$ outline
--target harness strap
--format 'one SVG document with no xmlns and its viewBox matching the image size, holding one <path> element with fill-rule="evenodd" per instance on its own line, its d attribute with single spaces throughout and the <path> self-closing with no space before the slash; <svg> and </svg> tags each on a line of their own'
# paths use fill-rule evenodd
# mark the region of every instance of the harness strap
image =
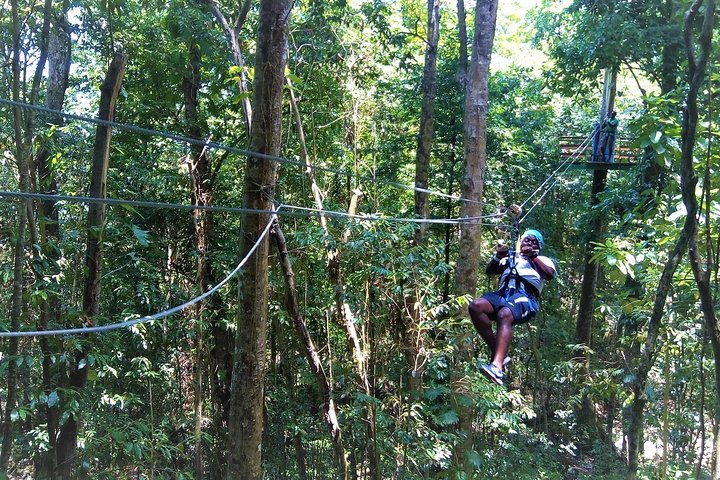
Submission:
<svg viewBox="0 0 720 480">
<path fill-rule="evenodd" d="M 511 288 L 508 288 L 511 279 L 512 280 L 519 281 L 524 292 L 529 294 L 537 300 L 539 299 L 539 291 L 533 284 L 518 274 L 515 262 L 513 260 L 511 270 L 506 277 L 500 289 L 505 292 L 504 293 L 505 300 L 507 301 L 510 295 Z M 520 290 L 516 286 L 515 290 Z"/>
</svg>

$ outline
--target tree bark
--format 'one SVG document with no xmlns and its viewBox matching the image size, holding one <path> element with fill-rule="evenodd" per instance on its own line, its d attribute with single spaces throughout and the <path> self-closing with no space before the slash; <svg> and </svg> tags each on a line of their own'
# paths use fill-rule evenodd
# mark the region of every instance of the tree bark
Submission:
<svg viewBox="0 0 720 480">
<path fill-rule="evenodd" d="M 486 144 L 486 134 L 488 99 L 488 86 L 489 68 L 495 32 L 498 4 L 497 0 L 485 0 L 476 2 L 475 15 L 475 33 L 473 39 L 472 56 L 468 71 L 467 83 L 465 95 L 465 129 L 464 136 L 465 170 L 461 191 L 462 202 L 459 213 L 462 218 L 476 218 L 482 215 L 484 180 L 487 159 Z M 472 220 L 460 225 L 459 254 L 455 271 L 455 296 L 467 295 L 475 296 L 480 258 L 480 242 L 481 224 L 479 220 Z M 472 477 L 473 468 L 466 453 L 472 449 L 473 435 L 472 428 L 473 410 L 456 400 L 455 408 L 459 416 L 458 428 L 464 435 L 463 439 L 456 447 L 454 453 L 454 463 L 461 465 L 468 478 Z M 459 353 L 458 357 L 461 362 L 470 362 L 473 350 L 471 336 L 467 334 L 459 339 Z M 462 378 L 453 378 L 456 396 L 466 396 Z"/>
<path fill-rule="evenodd" d="M 458 70 L 456 74 L 456 79 L 464 92 L 467 83 L 468 67 L 467 36 L 466 15 L 464 0 L 457 0 L 458 31 L 459 49 L 459 53 Z"/>
<path fill-rule="evenodd" d="M 427 23 L 427 31 L 425 59 L 422 82 L 422 89 L 423 93 L 416 154 L 415 183 L 416 188 L 426 190 L 428 186 L 429 168 L 433 137 L 434 115 L 434 107 L 437 91 L 436 66 L 437 50 L 439 39 L 439 29 L 440 15 L 439 0 L 428 0 L 427 7 L 428 12 Z M 415 200 L 415 217 L 423 219 L 428 218 L 428 195 L 426 191 L 415 190 L 414 194 Z M 421 245 L 427 230 L 427 224 L 421 223 L 415 234 L 415 245 Z"/>
<path fill-rule="evenodd" d="M 0 471 L 7 472 L 14 438 L 14 426 L 12 414 L 17 403 L 18 369 L 15 359 L 18 353 L 19 342 L 17 337 L 11 337 L 8 341 L 3 361 L 7 363 L 7 389 L 2 428 L 3 439 L 0 448 Z M 13 281 L 11 304 L 9 315 L 11 331 L 19 331 L 23 306 L 25 249 L 25 242 L 29 205 L 29 201 L 19 201 L 17 205 L 17 233 L 14 244 Z M 21 191 L 27 191 L 30 186 L 29 150 L 30 146 L 26 144 L 23 129 L 23 111 L 18 107 L 13 107 L 13 129 L 15 144 L 15 159 L 18 170 L 18 186 Z M 10 5 L 12 20 L 11 32 L 12 36 L 11 87 L 13 101 L 20 102 L 21 80 L 21 21 L 17 2 L 13 0 Z"/>
<path fill-rule="evenodd" d="M 328 380 L 319 355 L 303 319 L 300 313 L 297 297 L 294 275 L 290 261 L 283 232 L 278 222 L 276 222 L 273 232 L 278 251 L 287 289 L 286 294 L 286 305 L 301 343 L 305 347 L 304 351 L 312 372 L 315 377 L 322 403 L 320 407 L 323 419 L 327 425 L 329 430 L 339 474 L 339 478 L 349 480 L 348 467 L 340 427 L 336 413 L 334 400 L 331 386 Z"/>
<path fill-rule="evenodd" d="M 655 360 L 657 338 L 659 334 L 666 296 L 670 288 L 672 277 L 685 250 L 689 247 L 692 266 L 694 273 L 699 266 L 697 251 L 697 217 L 698 207 L 695 192 L 697 181 L 693 165 L 693 152 L 696 139 L 697 117 L 697 95 L 705 74 L 712 36 L 712 27 L 715 4 L 714 0 L 708 0 L 700 37 L 701 49 L 701 57 L 696 61 L 692 38 L 693 22 L 704 0 L 695 0 L 686 14 L 684 32 L 689 72 L 689 85 L 683 118 L 681 160 L 680 172 L 681 176 L 681 190 L 686 213 L 683 229 L 663 271 L 656 293 L 654 307 L 648 326 L 648 333 L 633 386 L 634 400 L 632 406 L 631 425 L 629 431 L 629 477 L 635 480 L 639 463 L 644 404 L 647 402 L 644 392 L 649 372 Z M 706 305 L 712 299 L 701 293 L 701 305 L 714 353 L 720 356 L 720 333 L 710 304 L 710 311 L 706 313 Z M 705 291 L 702 273 L 698 269 L 699 279 L 697 277 L 699 292 Z M 716 359 L 716 386 L 720 387 L 720 370 Z M 716 405 L 715 415 L 716 421 L 720 416 Z M 718 443 L 717 437 L 714 444 L 717 449 Z M 718 472 L 714 472 L 716 479 Z"/>
<path fill-rule="evenodd" d="M 102 232 L 105 224 L 106 208 L 103 203 L 91 203 L 88 208 L 87 233 L 87 244 L 85 258 L 86 277 L 84 283 L 82 307 L 82 322 L 86 325 L 92 325 L 98 312 L 101 292 L 102 264 Z M 112 127 L 105 125 L 98 125 L 96 131 L 89 193 L 91 197 L 106 198 L 107 176 L 109 162 Z M 110 121 L 114 120 L 115 108 L 127 62 L 127 54 L 116 53 L 111 62 L 102 85 L 98 118 Z M 76 457 L 77 439 L 80 419 L 73 413 L 60 430 L 57 443 L 57 458 L 59 475 L 63 478 L 72 478 Z M 76 364 L 71 370 L 68 381 L 68 387 L 81 392 L 86 383 L 88 369 L 79 364 L 86 358 L 88 351 L 78 350 L 75 355 Z"/>
<path fill-rule="evenodd" d="M 706 205 L 707 214 L 705 232 L 705 260 L 701 256 L 698 239 L 698 227 L 697 223 L 699 208 L 695 190 L 698 180 L 694 167 L 693 157 L 696 140 L 698 117 L 697 99 L 704 80 L 711 49 L 715 8 L 715 0 L 708 0 L 705 9 L 704 18 L 699 36 L 699 56 L 698 58 L 693 38 L 695 20 L 703 1 L 695 0 L 686 14 L 684 32 L 684 36 L 688 65 L 689 87 L 683 112 L 682 135 L 681 166 L 680 170 L 682 199 L 686 209 L 686 218 L 694 223 L 690 230 L 688 246 L 690 263 L 697 284 L 706 332 L 709 334 L 714 355 L 716 391 L 720 391 L 720 327 L 715 309 L 715 301 L 711 285 L 711 273 L 714 269 L 710 231 L 710 204 Z M 716 398 L 713 413 L 715 425 L 720 422 L 720 399 Z M 713 466 L 712 478 L 720 478 L 720 468 L 717 464 Z M 713 451 L 715 457 L 720 447 L 720 440 L 716 437 L 713 444 Z M 709 192 L 710 188 L 710 176 L 706 175 L 704 189 Z M 710 139 L 707 148 L 711 147 Z"/>
<path fill-rule="evenodd" d="M 46 107 L 53 110 L 62 110 L 68 83 L 71 61 L 71 42 L 66 18 L 68 5 L 64 1 L 61 11 L 54 18 L 51 26 L 48 50 L 48 72 L 46 98 Z M 39 202 L 37 218 L 46 220 L 39 223 L 40 244 L 43 245 L 44 252 L 50 260 L 54 273 L 58 272 L 57 263 L 60 258 L 60 252 L 56 246 L 60 239 L 59 219 L 55 201 L 48 200 Z M 54 478 L 57 461 L 55 453 L 55 446 L 58 427 L 58 406 L 46 405 L 45 412 L 49 444 L 49 449 L 45 456 L 37 462 L 37 475 L 41 478 Z M 48 145 L 42 144 L 39 149 L 35 160 L 38 182 L 38 191 L 47 194 L 57 194 L 57 182 L 49 160 L 52 153 Z M 38 339 L 42 355 L 43 392 L 49 396 L 56 388 L 57 380 L 52 370 L 52 352 L 57 349 L 50 345 L 56 343 L 46 336 Z M 46 329 L 50 322 L 60 324 L 60 297 L 48 291 L 48 298 L 40 307 L 38 330 Z M 55 129 L 60 127 L 65 123 L 60 115 L 51 115 L 47 120 Z M 52 280 L 55 286 L 59 287 L 57 281 Z M 57 287 L 51 290 L 59 291 Z"/>
<path fill-rule="evenodd" d="M 592 261 L 593 254 L 592 250 L 595 243 L 601 242 L 604 232 L 604 215 L 596 210 L 600 202 L 600 194 L 605 190 L 607 175 L 607 170 L 597 169 L 593 171 L 593 179 L 591 195 L 592 228 L 585 246 L 585 258 L 576 328 L 576 343 L 586 346 L 588 350 L 584 349 L 574 352 L 575 358 L 582 363 L 582 370 L 585 380 L 589 380 L 591 368 L 591 360 L 588 353 L 592 347 L 593 319 L 597 285 L 600 267 L 599 263 Z M 583 395 L 578 413 L 578 426 L 587 433 L 589 438 L 595 438 L 602 430 L 597 420 L 594 407 L 588 395 Z M 606 69 L 604 79 L 604 87 L 599 119 L 601 123 L 606 118 L 607 112 L 612 111 L 615 101 L 617 69 Z"/>
<path fill-rule="evenodd" d="M 355 326 L 355 316 L 350 305 L 346 302 L 342 275 L 340 251 L 329 242 L 330 234 L 325 215 L 320 213 L 320 223 L 325 235 L 326 256 L 330 281 L 333 287 L 335 304 L 337 314 L 345 331 L 354 362 L 354 368 L 363 392 L 366 396 L 373 396 L 373 392 L 369 382 L 367 360 L 360 341 L 360 337 Z M 290 80 L 287 80 L 290 90 L 291 107 L 295 116 L 296 124 L 301 150 L 301 157 L 306 166 L 306 173 L 311 183 L 311 189 L 317 209 L 323 211 L 322 193 L 315 180 L 313 170 L 309 164 L 301 118 Z M 366 404 L 364 408 L 366 431 L 366 446 L 368 451 L 370 476 L 374 479 L 379 479 L 379 459 L 376 448 L 375 421 L 375 414 L 374 405 Z M 349 213 L 354 214 L 360 193 L 357 189 L 349 208 Z"/>
<path fill-rule="evenodd" d="M 489 68 L 494 37 L 497 12 L 497 0 L 476 2 L 475 35 L 473 41 L 472 59 L 469 68 L 468 82 L 465 95 L 465 131 L 464 136 L 465 170 L 461 191 L 462 202 L 460 214 L 461 218 L 473 218 L 481 216 L 484 185 L 484 175 L 487 161 L 486 142 L 486 133 L 488 98 L 488 84 Z M 455 292 L 459 295 L 467 294 L 475 295 L 480 253 L 480 220 L 473 220 L 460 225 L 459 255 L 455 277 Z"/>
<path fill-rule="evenodd" d="M 251 134 L 252 116 L 252 104 L 251 106 L 248 84 L 248 77 L 246 69 L 244 56 L 240 45 L 239 34 L 242 27 L 245 22 L 252 3 L 251 0 L 243 0 L 242 5 L 233 24 L 230 24 L 215 0 L 202 0 L 210 9 L 215 19 L 221 26 L 225 35 L 227 44 L 232 54 L 234 65 L 238 67 L 239 73 L 238 87 L 240 92 L 247 138 L 250 139 Z"/>
<path fill-rule="evenodd" d="M 243 273 L 238 291 L 237 331 L 228 424 L 229 438 L 228 479 L 262 479 L 262 447 L 264 384 L 266 357 L 268 286 L 268 238 L 258 239 L 269 219 L 267 214 L 244 214 L 239 252 L 244 256 L 258 240 L 258 247 Z M 255 81 L 253 89 L 253 104 L 255 115 L 251 135 L 251 150 L 265 154 L 276 155 L 280 152 L 282 100 L 285 67 L 287 63 L 289 18 L 292 6 L 291 0 L 262 0 L 260 6 L 260 18 L 255 65 Z M 271 210 L 275 186 L 277 163 L 250 155 L 244 182 L 244 208 Z"/>
</svg>

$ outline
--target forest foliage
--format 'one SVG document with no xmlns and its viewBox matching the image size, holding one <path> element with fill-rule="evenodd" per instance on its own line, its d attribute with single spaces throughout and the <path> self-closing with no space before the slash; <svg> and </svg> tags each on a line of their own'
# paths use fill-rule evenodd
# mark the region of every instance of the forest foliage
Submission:
<svg viewBox="0 0 720 480">
<path fill-rule="evenodd" d="M 473 465 L 472 478 L 714 478 L 720 444 L 720 358 L 713 352 L 717 335 L 720 195 L 718 25 L 710 25 L 712 47 L 697 96 L 697 128 L 690 171 L 683 170 L 692 67 L 703 54 L 702 28 L 714 1 L 662 0 L 500 2 L 490 73 L 482 227 L 478 242 L 486 262 L 498 239 L 512 240 L 512 224 L 501 212 L 513 203 L 524 206 L 523 226 L 540 229 L 559 274 L 543 291 L 541 314 L 530 324 L 514 330 L 507 390 L 489 384 L 476 367 L 489 355 L 465 313 L 470 298 L 496 285 L 481 272 L 475 291 L 453 294 L 460 221 L 430 223 L 422 243 L 416 243 L 414 191 L 428 7 L 421 1 L 308 0 L 294 3 L 290 16 L 279 158 L 273 196 L 297 288 L 291 293 L 274 243 L 269 250 L 266 353 L 263 384 L 262 468 L 266 479 L 343 479 L 323 414 L 328 405 L 290 307 L 290 294 L 296 295 L 302 321 L 318 353 L 337 414 L 350 477 L 354 479 L 469 478 L 462 464 Z M 104 326 L 166 311 L 206 292 L 236 269 L 247 224 L 243 211 L 251 141 L 247 107 L 252 99 L 261 2 L 212 0 L 87 0 L 52 2 L 13 0 L 0 4 L 0 299 L 0 332 Z M 7 478 L 226 478 L 228 455 L 244 441 L 229 435 L 231 386 L 238 329 L 244 275 L 242 270 L 209 298 L 169 316 L 102 333 L 0 338 L 0 468 Z M 428 199 L 429 219 L 458 219 L 463 172 L 464 89 L 461 84 L 457 4 L 440 1 L 440 33 Z M 588 137 L 600 120 L 604 71 L 618 74 L 616 101 L 621 136 L 635 155 L 632 168 L 609 171 L 604 191 L 592 199 L 593 170 L 562 165 L 562 136 Z M 124 201 L 106 205 L 102 226 L 88 225 L 93 158 L 101 125 L 96 120 L 109 64 L 118 52 L 128 58 L 115 108 L 105 184 L 107 198 Z M 656 323 L 653 316 L 674 248 L 684 239 L 690 173 L 696 176 L 697 246 L 683 249 Z M 589 343 L 579 341 L 576 330 L 586 258 L 598 267 Z M 86 250 L 97 239 L 102 251 L 97 312 L 88 316 L 85 287 L 89 274 Z M 637 407 L 641 412 L 640 459 L 632 462 L 631 427 Z M 474 412 L 470 432 L 460 428 L 459 406 Z M 713 306 L 708 311 L 697 275 L 707 277 Z M 357 338 L 349 339 L 341 305 L 350 311 Z M 60 465 L 69 430 L 77 422 L 71 453 Z M 463 357 L 460 346 L 472 336 L 473 359 Z M 317 185 L 325 214 L 320 220 L 312 186 Z M 62 194 L 55 202 L 41 196 L 17 197 L 14 193 Z M 586 401 L 592 406 L 592 422 L 584 422 L 580 413 Z M 645 378 L 639 378 L 645 352 L 651 362 Z M 474 5 L 467 4 L 468 29 L 472 30 Z M 592 234 L 600 218 L 600 241 Z"/>
</svg>

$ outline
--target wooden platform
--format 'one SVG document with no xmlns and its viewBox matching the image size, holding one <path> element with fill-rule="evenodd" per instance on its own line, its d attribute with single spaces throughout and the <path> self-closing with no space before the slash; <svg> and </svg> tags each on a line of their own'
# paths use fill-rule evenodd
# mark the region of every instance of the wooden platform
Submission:
<svg viewBox="0 0 720 480">
<path fill-rule="evenodd" d="M 612 162 L 598 161 L 602 158 L 598 154 L 599 159 L 593 158 L 592 154 L 593 150 L 592 142 L 588 142 L 586 138 L 575 136 L 564 136 L 559 138 L 560 142 L 560 159 L 562 163 L 572 158 L 573 162 L 568 168 L 574 170 L 623 170 L 633 168 L 636 164 L 634 161 L 640 157 L 641 153 L 640 149 L 631 146 L 634 139 L 618 137 L 615 142 Z"/>
<path fill-rule="evenodd" d="M 624 170 L 633 168 L 637 164 L 633 162 L 593 162 L 577 161 L 569 165 L 567 169 L 572 170 Z"/>
</svg>

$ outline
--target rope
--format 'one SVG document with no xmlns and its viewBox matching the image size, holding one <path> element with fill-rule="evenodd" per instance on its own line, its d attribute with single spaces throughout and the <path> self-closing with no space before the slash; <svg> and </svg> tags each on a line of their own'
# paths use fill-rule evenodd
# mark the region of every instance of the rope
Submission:
<svg viewBox="0 0 720 480">
<path fill-rule="evenodd" d="M 96 333 L 110 331 L 132 326 L 167 317 L 174 314 L 203 300 L 214 293 L 224 285 L 241 270 L 257 249 L 261 242 L 267 235 L 273 222 L 277 218 L 274 212 L 260 236 L 244 258 L 240 262 L 223 280 L 206 292 L 182 304 L 152 315 L 146 316 L 131 320 L 99 326 L 75 328 L 51 330 L 0 332 L 0 338 L 5 337 L 32 337 L 66 335 Z M 282 208 L 282 204 L 278 209 Z"/>
<path fill-rule="evenodd" d="M 505 215 L 496 213 L 478 217 L 454 218 L 430 218 L 426 219 L 393 217 L 388 217 L 376 214 L 356 215 L 338 211 L 324 210 L 301 206 L 283 205 L 287 211 L 279 212 L 272 210 L 265 210 L 236 207 L 229 207 L 206 205 L 196 205 L 122 199 L 64 195 L 60 194 L 49 194 L 0 190 L 0 198 L 17 199 L 26 199 L 48 201 L 65 201 L 73 203 L 99 203 L 111 205 L 186 210 L 199 210 L 231 213 L 276 214 L 283 216 L 308 217 L 323 215 L 331 217 L 370 221 L 378 221 L 382 220 L 400 223 L 455 224 L 469 223 L 475 220 L 499 217 Z"/>
<path fill-rule="evenodd" d="M 420 192 L 439 197 L 468 203 L 483 204 L 482 202 L 467 199 L 427 189 L 395 182 L 380 180 L 372 177 L 357 175 L 352 172 L 309 164 L 303 162 L 229 146 L 219 143 L 136 126 L 97 118 L 82 116 L 48 108 L 43 106 L 24 103 L 0 98 L 0 104 L 60 116 L 64 118 L 113 127 L 132 132 L 150 136 L 156 136 L 200 146 L 207 148 L 214 148 L 237 154 L 250 156 L 305 168 L 346 176 L 352 176 L 365 181 L 382 184 L 400 189 Z"/>
</svg>

